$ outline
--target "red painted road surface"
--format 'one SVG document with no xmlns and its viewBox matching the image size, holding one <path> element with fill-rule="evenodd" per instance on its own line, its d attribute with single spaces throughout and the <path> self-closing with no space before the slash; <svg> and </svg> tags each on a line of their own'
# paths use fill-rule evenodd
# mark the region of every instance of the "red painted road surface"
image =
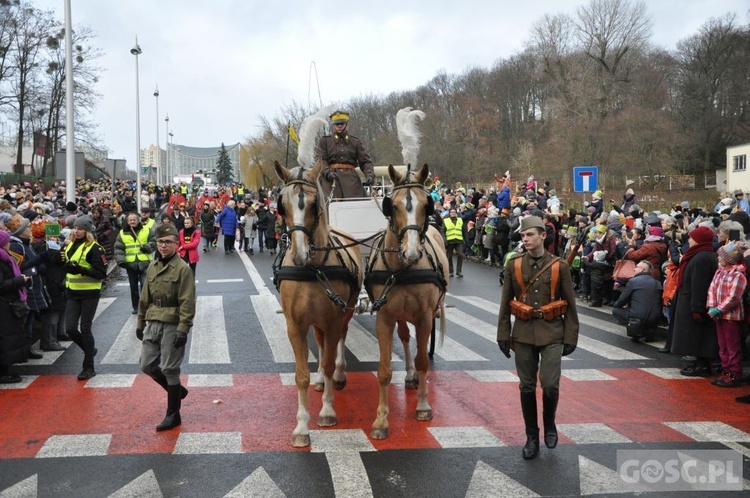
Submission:
<svg viewBox="0 0 750 498">
<path fill-rule="evenodd" d="M 87 388 L 73 376 L 41 376 L 25 389 L 0 390 L 0 459 L 34 457 L 48 438 L 55 435 L 112 434 L 108 454 L 171 453 L 180 432 L 241 432 L 244 451 L 300 451 L 289 446 L 290 435 L 295 425 L 296 387 L 282 385 L 278 374 L 233 375 L 234 387 L 194 387 L 182 405 L 183 424 L 180 429 L 157 434 L 154 428 L 164 415 L 167 394 L 146 376 L 139 375 L 131 388 Z M 720 421 L 750 433 L 750 406 L 735 403 L 733 397 L 747 393 L 748 388 L 724 389 L 710 385 L 707 379 L 665 380 L 637 369 L 603 369 L 617 381 L 573 381 L 562 378 L 557 424 L 603 423 L 634 442 L 680 442 L 691 440 L 662 422 Z M 414 420 L 417 391 L 405 391 L 403 386 L 391 385 L 390 438 L 380 441 L 370 440 L 376 450 L 437 448 L 441 446 L 427 429 L 431 427 L 484 427 L 506 445 L 522 445 L 525 439 L 516 382 L 480 382 L 461 371 L 429 372 L 430 401 L 435 416 L 429 423 Z M 338 425 L 324 430 L 361 429 L 368 435 L 377 408 L 377 379 L 371 372 L 349 372 L 347 389 L 336 393 L 334 406 L 339 419 Z M 319 429 L 315 424 L 320 406 L 320 394 L 310 390 L 311 430 Z M 561 434 L 560 444 L 572 444 L 571 440 Z"/>
</svg>

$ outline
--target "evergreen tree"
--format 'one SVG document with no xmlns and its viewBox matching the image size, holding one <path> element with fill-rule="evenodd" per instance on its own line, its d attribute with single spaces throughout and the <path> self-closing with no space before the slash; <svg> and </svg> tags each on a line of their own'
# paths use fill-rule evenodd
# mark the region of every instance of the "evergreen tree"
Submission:
<svg viewBox="0 0 750 498">
<path fill-rule="evenodd" d="M 217 162 L 217 167 L 216 178 L 218 184 L 222 185 L 233 181 L 233 177 L 232 164 L 225 147 L 224 143 L 222 143 Z"/>
</svg>

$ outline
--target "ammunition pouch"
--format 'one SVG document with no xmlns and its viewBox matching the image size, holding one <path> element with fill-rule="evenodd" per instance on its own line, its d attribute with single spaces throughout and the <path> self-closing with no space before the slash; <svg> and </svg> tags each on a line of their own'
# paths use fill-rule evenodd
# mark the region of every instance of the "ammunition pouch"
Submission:
<svg viewBox="0 0 750 498">
<path fill-rule="evenodd" d="M 548 304 L 540 307 L 539 312 L 541 310 L 542 316 L 545 320 L 549 321 L 562 316 L 567 312 L 568 302 L 564 300 L 556 300 Z"/>
<path fill-rule="evenodd" d="M 513 298 L 510 302 L 510 313 L 518 319 L 523 320 L 530 320 L 535 317 L 534 314 L 535 311 L 533 307 Z"/>
</svg>

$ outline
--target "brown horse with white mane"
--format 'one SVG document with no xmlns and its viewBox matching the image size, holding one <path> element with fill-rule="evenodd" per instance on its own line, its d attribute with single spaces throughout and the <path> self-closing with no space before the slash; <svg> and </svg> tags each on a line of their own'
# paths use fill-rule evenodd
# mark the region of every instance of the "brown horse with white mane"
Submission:
<svg viewBox="0 0 750 498">
<path fill-rule="evenodd" d="M 318 420 L 318 426 L 333 426 L 338 422 L 333 407 L 333 389 L 342 390 L 346 384 L 344 350 L 344 344 L 349 322 L 352 317 L 363 278 L 360 249 L 356 245 L 344 247 L 352 236 L 338 229 L 329 229 L 325 201 L 318 179 L 322 162 L 309 169 L 299 167 L 289 170 L 275 162 L 276 174 L 285 182 L 277 203 L 279 212 L 286 224 L 289 235 L 289 246 L 281 259 L 281 264 L 274 269 L 282 310 L 286 318 L 287 332 L 295 357 L 298 394 L 297 424 L 292 434 L 292 445 L 296 447 L 310 446 L 309 425 L 310 415 L 307 406 L 308 389 L 310 382 L 307 333 L 312 325 L 319 350 L 319 368 L 322 378 L 322 406 Z"/>
<path fill-rule="evenodd" d="M 389 227 L 377 242 L 370 258 L 366 274 L 365 286 L 373 302 L 373 309 L 377 311 L 376 328 L 380 351 L 380 361 L 378 370 L 379 388 L 379 403 L 376 419 L 371 430 L 371 438 L 380 439 L 388 438 L 388 389 L 392 376 L 391 356 L 394 327 L 398 324 L 398 333 L 405 349 L 407 372 L 406 386 L 418 384 L 416 415 L 417 420 L 431 420 L 432 409 L 427 399 L 426 373 L 429 363 L 427 349 L 435 318 L 440 311 L 441 319 L 441 340 L 445 332 L 444 297 L 447 290 L 446 272 L 448 265 L 442 234 L 427 222 L 433 211 L 433 201 L 423 186 L 430 173 L 427 164 L 414 173 L 409 166 L 405 175 L 401 175 L 390 165 L 388 169 L 390 178 L 394 185 L 391 195 L 383 199 L 383 212 L 389 220 Z M 413 364 L 409 347 L 409 333 L 405 322 L 413 324 L 416 330 L 417 355 Z M 414 379 L 414 366 L 419 377 Z"/>
</svg>

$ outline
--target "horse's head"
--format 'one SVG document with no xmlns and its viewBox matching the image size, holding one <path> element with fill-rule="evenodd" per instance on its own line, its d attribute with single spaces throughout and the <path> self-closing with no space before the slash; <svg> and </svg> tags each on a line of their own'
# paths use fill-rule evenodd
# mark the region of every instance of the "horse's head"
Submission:
<svg viewBox="0 0 750 498">
<path fill-rule="evenodd" d="M 321 247 L 325 245 L 325 235 L 319 232 L 327 230 L 327 224 L 325 204 L 321 189 L 317 181 L 322 166 L 320 162 L 310 169 L 299 167 L 288 170 L 275 161 L 275 170 L 278 176 L 286 185 L 281 189 L 277 203 L 278 211 L 286 224 L 290 239 L 289 254 L 295 266 L 303 266 L 310 263 L 315 251 L 316 243 Z"/>
<path fill-rule="evenodd" d="M 424 240 L 429 224 L 429 216 L 434 212 L 434 207 L 431 197 L 423 186 L 429 174 L 428 164 L 424 164 L 417 172 L 411 171 L 411 165 L 407 165 L 407 171 L 405 175 L 400 175 L 390 164 L 388 169 L 390 178 L 394 185 L 392 195 L 383 199 L 383 212 L 389 219 L 390 229 L 396 236 L 399 247 L 399 258 L 405 263 L 409 265 L 415 264 L 421 257 Z"/>
</svg>

